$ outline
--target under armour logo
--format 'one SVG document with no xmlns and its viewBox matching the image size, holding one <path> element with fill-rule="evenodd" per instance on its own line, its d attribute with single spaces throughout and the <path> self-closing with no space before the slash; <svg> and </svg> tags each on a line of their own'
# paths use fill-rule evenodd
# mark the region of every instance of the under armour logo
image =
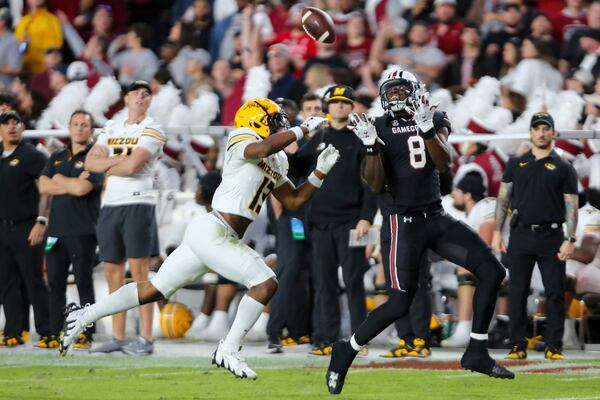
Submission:
<svg viewBox="0 0 600 400">
<path fill-rule="evenodd" d="M 412 223 L 412 217 L 405 217 L 407 216 L 403 217 L 403 223 L 408 223 L 406 222 Z"/>
<path fill-rule="evenodd" d="M 329 387 L 334 388 L 337 386 L 337 382 L 339 377 L 339 374 L 335 372 L 331 372 L 330 374 L 328 383 Z"/>
</svg>

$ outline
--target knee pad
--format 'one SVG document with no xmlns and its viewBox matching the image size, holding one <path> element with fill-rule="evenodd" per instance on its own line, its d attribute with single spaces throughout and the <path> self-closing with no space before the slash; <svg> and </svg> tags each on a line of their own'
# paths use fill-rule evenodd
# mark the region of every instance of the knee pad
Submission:
<svg viewBox="0 0 600 400">
<path fill-rule="evenodd" d="M 469 273 L 465 274 L 463 274 L 457 275 L 458 286 L 470 286 L 475 287 L 476 285 L 476 278 L 473 274 Z"/>
</svg>

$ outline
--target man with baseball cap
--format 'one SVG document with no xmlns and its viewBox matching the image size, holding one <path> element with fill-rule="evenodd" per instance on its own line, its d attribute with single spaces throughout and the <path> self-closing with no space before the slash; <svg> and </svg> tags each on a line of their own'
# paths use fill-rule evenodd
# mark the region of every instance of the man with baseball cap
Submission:
<svg viewBox="0 0 600 400">
<path fill-rule="evenodd" d="M 37 182 L 46 162 L 46 157 L 31 144 L 22 140 L 24 126 L 20 115 L 12 110 L 0 114 L 0 180 L 0 248 L 0 293 L 6 319 L 0 346 L 12 347 L 25 344 L 21 333 L 24 328 L 23 321 L 29 317 L 24 315 L 23 297 L 21 291 L 25 289 L 33 307 L 35 320 L 35 328 L 41 339 L 34 346 L 45 348 L 49 335 L 48 302 L 48 291 L 43 279 L 43 242 L 48 216 L 48 196 L 40 196 L 37 186 Z"/>
<path fill-rule="evenodd" d="M 323 190 L 314 197 L 308 209 L 307 218 L 310 229 L 309 233 L 313 250 L 313 269 L 315 277 L 315 305 L 318 322 L 312 337 L 315 347 L 310 354 L 317 355 L 329 355 L 332 349 L 332 345 L 339 336 L 340 324 L 340 313 L 338 301 L 337 269 L 341 264 L 349 307 L 352 330 L 356 329 L 366 317 L 365 296 L 363 277 L 366 263 L 364 247 L 349 247 L 349 232 L 354 229 L 354 240 L 359 240 L 368 233 L 377 209 L 377 198 L 363 182 L 361 178 L 361 166 L 366 154 L 361 142 L 348 127 L 355 97 L 353 89 L 348 86 L 339 84 L 331 87 L 324 93 L 323 102 L 327 105 L 330 118 L 329 126 L 316 133 L 308 143 L 299 149 L 296 158 L 309 165 L 314 165 L 318 155 L 329 143 L 340 149 L 340 165 L 335 166 L 331 171 L 337 178 L 331 179 L 322 186 Z"/>
<path fill-rule="evenodd" d="M 527 355 L 527 342 L 525 338 L 527 323 L 527 300 L 533 268 L 537 261 L 543 279 L 546 298 L 546 311 L 547 323 L 544 339 L 546 345 L 545 358 L 551 360 L 562 360 L 562 342 L 565 314 L 564 295 L 566 284 L 565 261 L 572 256 L 574 248 L 578 208 L 577 173 L 570 164 L 562 160 L 553 149 L 555 136 L 554 121 L 551 115 L 546 112 L 538 112 L 532 116 L 530 123 L 531 150 L 521 156 L 510 159 L 506 167 L 498 195 L 495 213 L 495 228 L 491 245 L 498 252 L 507 252 L 509 273 L 509 296 L 510 338 L 513 347 L 507 356 L 508 359 L 525 359 Z M 501 235 L 509 204 L 512 209 L 510 240 L 507 249 Z M 563 232 L 563 225 L 566 221 L 566 232 Z"/>
<path fill-rule="evenodd" d="M 105 274 L 111 294 L 124 284 L 125 268 L 126 261 L 135 282 L 147 280 L 151 257 L 159 255 L 157 227 L 155 213 L 157 194 L 153 187 L 152 171 L 154 162 L 158 158 L 167 139 L 162 127 L 146 114 L 153 98 L 150 85 L 147 81 L 137 80 L 128 85 L 124 99 L 128 117 L 122 120 L 109 121 L 98 138 L 96 143 L 88 153 L 85 160 L 85 169 L 93 173 L 105 173 L 107 177 L 102 204 L 98 221 L 98 240 L 100 260 L 104 262 Z M 121 351 L 131 355 L 145 355 L 153 353 L 152 324 L 153 304 L 140 306 L 141 321 L 140 336 L 136 342 L 125 344 L 125 313 L 113 315 L 112 339 L 92 351 L 107 353 Z"/>
</svg>

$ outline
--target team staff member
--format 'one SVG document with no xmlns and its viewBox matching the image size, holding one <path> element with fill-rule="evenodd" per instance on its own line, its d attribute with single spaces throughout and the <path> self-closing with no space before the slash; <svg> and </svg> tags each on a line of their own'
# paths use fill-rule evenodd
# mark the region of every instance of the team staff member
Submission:
<svg viewBox="0 0 600 400">
<path fill-rule="evenodd" d="M 95 250 L 97 245 L 96 228 L 100 205 L 100 196 L 104 175 L 89 172 L 84 169 L 85 158 L 92 146 L 93 118 L 87 111 L 79 110 L 70 115 L 69 130 L 71 143 L 66 149 L 52 154 L 40 176 L 40 193 L 53 196 L 47 232 L 46 265 L 48 280 L 51 337 L 47 348 L 58 348 L 57 337 L 62 327 L 64 308 L 66 304 L 66 285 L 69 267 L 72 263 L 80 300 L 84 304 L 95 302 L 92 274 L 95 260 Z M 81 334 L 73 348 L 84 349 L 91 348 L 92 334 L 92 327 L 86 332 Z"/>
<path fill-rule="evenodd" d="M 510 204 L 513 210 L 508 251 L 509 263 L 509 321 L 510 339 L 513 346 L 506 358 L 513 359 L 523 359 L 527 357 L 525 333 L 527 322 L 526 304 L 533 269 L 536 261 L 540 269 L 546 296 L 546 311 L 547 319 L 545 340 L 547 346 L 544 357 L 553 360 L 562 360 L 562 342 L 565 314 L 564 295 L 566 287 L 566 261 L 574 251 L 578 207 L 577 176 L 573 167 L 561 159 L 553 149 L 553 142 L 555 134 L 553 117 L 548 113 L 540 112 L 532 116 L 530 127 L 532 150 L 521 156 L 510 160 L 506 167 L 498 196 L 495 214 L 495 228 L 492 245 L 496 251 L 507 252 L 500 233 Z M 566 236 L 562 226 L 566 220 Z"/>
<path fill-rule="evenodd" d="M 298 159 L 311 159 L 313 165 L 319 152 L 329 144 L 340 150 L 340 161 L 331 171 L 331 178 L 326 181 L 319 192 L 315 195 L 308 208 L 308 217 L 313 255 L 313 267 L 316 284 L 316 306 L 319 317 L 318 327 L 321 332 L 315 332 L 315 347 L 310 353 L 314 355 L 330 355 L 333 343 L 339 338 L 340 320 L 338 277 L 338 265 L 342 267 L 344 284 L 345 284 L 352 330 L 356 329 L 364 320 L 366 316 L 365 292 L 363 278 L 366 264 L 365 247 L 349 247 L 349 235 L 351 230 L 355 228 L 357 239 L 367 234 L 377 210 L 377 197 L 361 180 L 361 170 L 365 157 L 365 151 L 359 140 L 347 126 L 355 98 L 353 89 L 344 85 L 335 85 L 326 91 L 323 97 L 331 117 L 329 126 L 316 133 L 310 141 L 299 150 Z"/>
<path fill-rule="evenodd" d="M 98 223 L 98 238 L 101 262 L 103 260 L 110 293 L 114 292 L 124 284 L 125 263 L 127 260 L 134 282 L 147 280 L 150 258 L 159 254 L 158 238 L 155 208 L 157 197 L 153 188 L 152 165 L 161 153 L 166 137 L 161 126 L 157 125 L 147 114 L 152 98 L 151 86 L 145 81 L 135 81 L 128 88 L 124 98 L 128 115 L 127 119 L 109 122 L 93 147 L 86 156 L 85 169 L 91 172 L 104 173 L 108 175 Z M 153 353 L 152 322 L 153 304 L 140 306 L 141 323 L 140 336 L 136 342 L 125 345 L 125 314 L 121 313 L 113 316 L 112 339 L 93 351 L 104 352 L 122 351 L 132 355 L 147 355 Z"/>
<path fill-rule="evenodd" d="M 22 323 L 24 319 L 20 279 L 24 283 L 33 306 L 36 330 L 41 339 L 35 346 L 46 347 L 49 340 L 48 293 L 43 278 L 43 241 L 47 220 L 47 195 L 40 196 L 36 183 L 46 162 L 46 157 L 31 144 L 25 142 L 21 139 L 24 128 L 23 122 L 19 114 L 13 111 L 0 114 L 0 132 L 2 139 L 0 147 L 0 293 L 3 297 L 2 302 L 6 318 L 6 324 L 4 328 L 4 337 L 0 342 L 0 346 L 16 346 L 24 343 L 19 333 L 23 330 Z"/>
<path fill-rule="evenodd" d="M 429 249 L 451 262 L 465 267 L 479 279 L 475 293 L 473 326 L 469 344 L 461 360 L 461 367 L 493 377 L 511 379 L 515 376 L 489 356 L 487 345 L 489 323 L 493 315 L 498 288 L 505 276 L 505 270 L 478 235 L 463 224 L 446 214 L 441 205 L 439 174 L 448 171 L 451 163 L 451 148 L 447 141 L 451 126 L 445 114 L 435 111 L 436 106 L 427 104 L 428 94 L 422 83 L 417 81 L 413 74 L 402 70 L 393 70 L 385 78 L 380 87 L 381 104 L 386 114 L 373 122 L 366 116 L 352 115 L 353 129 L 366 148 L 365 178 L 373 190 L 382 193 L 381 211 L 384 218 L 381 241 L 389 297 L 387 302 L 372 311 L 350 340 L 336 342 L 326 377 L 328 389 L 333 395 L 341 392 L 347 371 L 358 351 L 391 323 L 407 314 L 419 284 L 420 258 Z"/>
</svg>

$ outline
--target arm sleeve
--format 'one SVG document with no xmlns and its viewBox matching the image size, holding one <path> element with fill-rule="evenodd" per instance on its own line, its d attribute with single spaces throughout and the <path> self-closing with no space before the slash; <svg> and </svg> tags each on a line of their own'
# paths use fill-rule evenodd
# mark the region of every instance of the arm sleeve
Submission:
<svg viewBox="0 0 600 400">
<path fill-rule="evenodd" d="M 577 174 L 575 170 L 571 164 L 567 164 L 567 171 L 566 176 L 564 181 L 563 192 L 565 194 L 577 194 L 578 192 L 577 188 L 578 186 Z"/>
<path fill-rule="evenodd" d="M 503 175 L 502 182 L 507 183 L 512 183 L 514 178 L 514 167 L 515 159 L 511 158 L 506 165 L 506 167 Z"/>
<path fill-rule="evenodd" d="M 41 173 L 41 176 L 45 176 L 50 178 L 55 174 L 55 170 L 54 163 L 55 158 L 54 154 L 50 156 L 50 157 L 46 163 Z"/>
<path fill-rule="evenodd" d="M 434 127 L 437 132 L 440 128 L 444 127 L 448 128 L 449 133 L 452 130 L 450 121 L 446 113 L 442 112 L 436 111 L 433 118 Z"/>
<path fill-rule="evenodd" d="M 146 149 L 150 151 L 153 156 L 157 155 L 161 151 L 164 144 L 167 140 L 167 138 L 160 127 L 156 126 L 146 126 L 143 130 L 139 141 L 137 145 Z"/>
</svg>

